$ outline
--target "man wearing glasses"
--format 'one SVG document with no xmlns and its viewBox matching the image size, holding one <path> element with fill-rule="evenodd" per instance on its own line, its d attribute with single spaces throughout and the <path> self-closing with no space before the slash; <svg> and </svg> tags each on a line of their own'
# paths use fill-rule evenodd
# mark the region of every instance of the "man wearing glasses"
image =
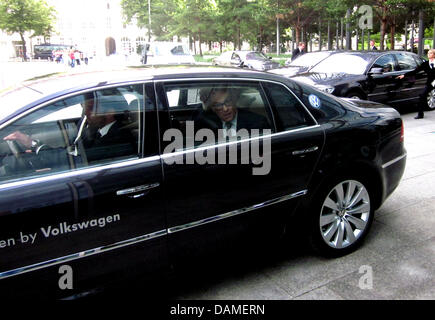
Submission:
<svg viewBox="0 0 435 320">
<path fill-rule="evenodd" d="M 245 129 L 249 131 L 253 129 L 259 129 L 261 134 L 262 129 L 272 129 L 266 118 L 258 114 L 243 109 L 237 108 L 236 104 L 239 94 L 239 90 L 233 88 L 221 87 L 216 87 L 214 88 L 204 88 L 200 90 L 200 97 L 205 111 L 195 120 L 195 129 L 206 128 L 210 129 L 217 133 L 217 130 L 222 129 L 224 137 L 235 137 L 240 129 Z"/>
</svg>

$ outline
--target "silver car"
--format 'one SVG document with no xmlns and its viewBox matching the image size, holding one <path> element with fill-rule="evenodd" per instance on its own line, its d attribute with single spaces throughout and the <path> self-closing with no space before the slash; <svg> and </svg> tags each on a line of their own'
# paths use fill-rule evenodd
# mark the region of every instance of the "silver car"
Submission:
<svg viewBox="0 0 435 320">
<path fill-rule="evenodd" d="M 271 60 L 271 57 L 267 57 L 264 53 L 256 51 L 226 51 L 220 56 L 212 60 L 214 65 L 225 66 L 229 66 L 245 68 L 262 71 L 279 68 L 280 64 L 277 62 Z"/>
</svg>

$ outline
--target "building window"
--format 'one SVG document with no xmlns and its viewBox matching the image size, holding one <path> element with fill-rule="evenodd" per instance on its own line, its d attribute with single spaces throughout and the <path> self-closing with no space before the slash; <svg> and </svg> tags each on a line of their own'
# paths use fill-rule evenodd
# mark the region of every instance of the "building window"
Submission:
<svg viewBox="0 0 435 320">
<path fill-rule="evenodd" d="M 121 40 L 121 44 L 123 53 L 127 54 L 131 54 L 132 51 L 132 47 L 130 39 L 127 37 L 122 37 Z"/>
</svg>

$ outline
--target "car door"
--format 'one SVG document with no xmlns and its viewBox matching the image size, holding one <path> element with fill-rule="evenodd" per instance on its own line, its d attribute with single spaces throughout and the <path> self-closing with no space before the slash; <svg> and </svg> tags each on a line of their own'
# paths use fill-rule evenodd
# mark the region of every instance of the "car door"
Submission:
<svg viewBox="0 0 435 320">
<path fill-rule="evenodd" d="M 376 60 L 370 68 L 368 76 L 368 100 L 370 100 L 382 103 L 389 103 L 395 100 L 400 86 L 400 82 L 396 78 L 399 74 L 396 60 L 393 54 L 386 54 L 376 59 Z M 372 74 L 371 72 L 375 68 L 379 68 L 383 71 L 379 74 Z"/>
<path fill-rule="evenodd" d="M 242 236 L 253 232 L 261 235 L 260 239 L 270 232 L 276 235 L 282 232 L 283 222 L 290 214 L 299 199 L 305 195 L 308 181 L 323 144 L 323 132 L 291 92 L 281 84 L 269 85 L 265 90 L 259 81 L 211 80 L 178 82 L 163 81 L 157 84 L 159 96 L 166 106 L 166 114 L 160 117 L 163 150 L 165 185 L 165 192 L 168 198 L 167 206 L 168 244 L 171 261 L 178 263 L 190 255 L 195 255 L 209 248 L 220 248 L 225 244 L 231 243 L 235 245 L 240 241 Z M 208 128 L 215 134 L 217 130 L 223 130 L 213 106 L 206 106 L 207 96 L 224 87 L 234 94 L 234 103 L 237 107 L 237 123 L 249 129 L 248 134 L 235 141 L 213 139 L 215 136 L 203 143 L 199 135 L 204 123 L 211 124 Z M 177 106 L 169 103 L 168 97 L 179 91 L 187 91 L 197 96 L 197 103 L 203 103 L 199 115 L 197 105 L 192 105 L 190 117 L 185 111 L 177 115 Z M 280 109 L 285 106 L 299 114 L 292 124 L 278 133 L 273 120 L 275 116 L 269 103 L 269 97 L 278 97 L 270 101 Z M 260 131 L 260 136 L 254 131 L 255 127 L 267 128 L 271 132 Z M 204 161 L 203 156 L 212 154 L 211 161 Z M 179 136 L 184 142 L 174 143 Z M 262 158 L 253 156 L 254 149 Z M 230 150 L 238 150 L 234 157 Z"/>
<path fill-rule="evenodd" d="M 418 100 L 421 92 L 425 85 L 425 76 L 424 72 L 420 72 L 414 76 L 409 76 L 404 78 L 400 80 L 400 92 L 396 98 L 397 102 L 402 102 L 410 100 Z M 412 70 L 417 67 L 417 63 L 412 55 L 408 53 L 404 52 L 395 53 L 399 66 L 400 74 L 403 74 Z"/>
<path fill-rule="evenodd" d="M 153 88 L 145 89 L 144 84 L 109 87 L 75 94 L 50 102 L 3 126 L 0 131 L 1 140 L 0 225 L 0 285 L 4 288 L 11 286 L 17 294 L 33 292 L 67 296 L 127 277 L 136 272 L 144 272 L 166 266 L 165 221 L 161 188 L 162 179 L 161 160 L 158 154 L 157 114 L 153 102 Z M 115 119 L 105 133 L 101 127 L 98 139 L 106 139 L 106 144 L 98 144 L 95 136 L 92 144 L 88 145 L 84 136 L 91 132 L 92 120 L 98 118 Z M 17 131 L 37 141 L 36 150 L 31 150 L 16 139 L 10 149 L 4 138 Z M 73 276 L 70 288 L 59 288 L 59 268 L 65 265 L 70 269 Z M 88 114 L 83 107 L 91 105 L 93 114 Z M 119 128 L 112 140 L 107 140 L 115 128 Z M 121 140 L 125 136 L 129 140 Z"/>
</svg>

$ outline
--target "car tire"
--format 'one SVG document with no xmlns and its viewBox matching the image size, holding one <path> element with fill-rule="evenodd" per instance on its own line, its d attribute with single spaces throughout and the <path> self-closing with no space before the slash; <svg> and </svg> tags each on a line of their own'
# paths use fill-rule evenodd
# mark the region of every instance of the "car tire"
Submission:
<svg viewBox="0 0 435 320">
<path fill-rule="evenodd" d="M 428 111 L 435 110 L 435 89 L 434 89 L 430 91 L 427 96 L 427 104 L 426 108 Z"/>
<path fill-rule="evenodd" d="M 365 100 L 364 96 L 361 93 L 353 91 L 354 92 L 350 92 L 345 96 L 348 98 L 360 100 Z"/>
<path fill-rule="evenodd" d="M 342 176 L 341 178 L 333 179 L 325 182 L 318 190 L 310 208 L 310 224 L 309 241 L 312 249 L 323 256 L 330 257 L 336 257 L 345 255 L 355 250 L 360 246 L 370 229 L 373 220 L 374 212 L 374 207 L 372 190 L 371 185 L 365 178 L 358 176 Z"/>
</svg>

